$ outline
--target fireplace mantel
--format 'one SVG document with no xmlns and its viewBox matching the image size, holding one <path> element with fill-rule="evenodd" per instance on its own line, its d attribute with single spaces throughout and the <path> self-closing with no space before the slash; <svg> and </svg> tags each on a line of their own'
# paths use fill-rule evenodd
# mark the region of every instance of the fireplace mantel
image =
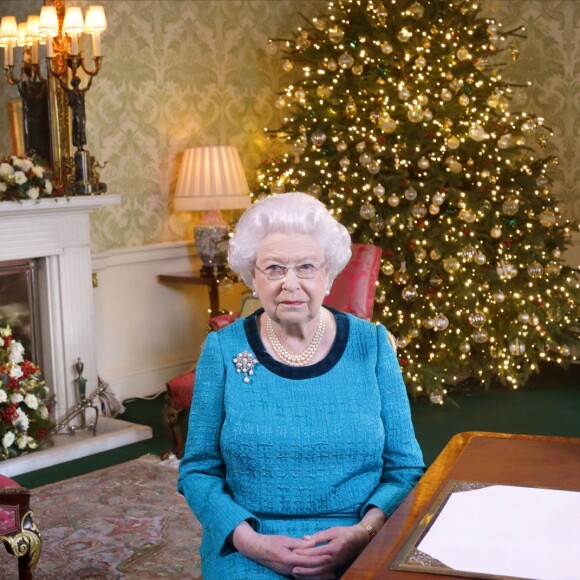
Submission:
<svg viewBox="0 0 580 580">
<path fill-rule="evenodd" d="M 20 202 L 0 202 L 0 261 L 22 259 L 41 259 L 39 269 L 39 286 L 43 364 L 43 373 L 48 384 L 56 394 L 56 420 L 61 419 L 77 402 L 75 361 L 79 358 L 85 363 L 83 375 L 87 380 L 87 392 L 92 392 L 97 386 L 96 352 L 94 342 L 90 227 L 89 216 L 91 212 L 104 206 L 120 203 L 120 195 L 97 195 L 42 199 L 37 201 L 27 200 Z"/>
<path fill-rule="evenodd" d="M 0 201 L 0 216 L 5 215 L 26 215 L 30 216 L 39 215 L 50 215 L 53 213 L 68 213 L 89 212 L 104 206 L 111 205 L 116 205 L 120 203 L 120 196 L 115 194 L 108 194 L 104 195 L 93 195 L 66 197 L 42 198 L 37 200 L 5 201 Z"/>
</svg>

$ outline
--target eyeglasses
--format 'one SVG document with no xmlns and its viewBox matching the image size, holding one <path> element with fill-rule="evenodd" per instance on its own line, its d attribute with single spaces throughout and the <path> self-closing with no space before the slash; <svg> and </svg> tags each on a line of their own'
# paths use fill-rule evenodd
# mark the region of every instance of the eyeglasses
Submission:
<svg viewBox="0 0 580 580">
<path fill-rule="evenodd" d="M 273 281 L 283 279 L 287 274 L 288 270 L 292 269 L 298 278 L 305 279 L 309 279 L 314 278 L 319 271 L 325 266 L 325 262 L 321 264 L 308 263 L 293 265 L 295 266 L 284 266 L 277 264 L 272 264 L 263 269 L 259 268 L 256 264 L 255 268 L 264 275 L 265 275 L 268 280 Z"/>
</svg>

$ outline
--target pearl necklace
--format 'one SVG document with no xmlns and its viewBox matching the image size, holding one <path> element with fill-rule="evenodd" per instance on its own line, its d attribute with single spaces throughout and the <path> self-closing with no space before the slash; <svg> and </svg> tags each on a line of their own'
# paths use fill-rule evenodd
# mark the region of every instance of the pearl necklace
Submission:
<svg viewBox="0 0 580 580">
<path fill-rule="evenodd" d="M 297 355 L 293 355 L 286 350 L 277 337 L 274 331 L 271 319 L 267 317 L 266 325 L 268 338 L 274 351 L 280 360 L 286 364 L 292 366 L 305 366 L 312 358 L 317 351 L 320 345 L 325 332 L 326 317 L 321 310 L 318 327 L 310 343 L 302 353 Z"/>
</svg>

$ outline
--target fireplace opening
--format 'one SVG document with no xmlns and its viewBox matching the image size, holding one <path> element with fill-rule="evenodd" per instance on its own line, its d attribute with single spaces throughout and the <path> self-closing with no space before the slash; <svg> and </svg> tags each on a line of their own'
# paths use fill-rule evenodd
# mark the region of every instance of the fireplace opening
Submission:
<svg viewBox="0 0 580 580">
<path fill-rule="evenodd" d="M 25 349 L 25 356 L 42 368 L 43 364 L 39 293 L 38 288 L 38 260 L 34 259 L 23 260 L 0 261 L 0 327 L 11 326 L 13 338 L 22 343 Z"/>
</svg>

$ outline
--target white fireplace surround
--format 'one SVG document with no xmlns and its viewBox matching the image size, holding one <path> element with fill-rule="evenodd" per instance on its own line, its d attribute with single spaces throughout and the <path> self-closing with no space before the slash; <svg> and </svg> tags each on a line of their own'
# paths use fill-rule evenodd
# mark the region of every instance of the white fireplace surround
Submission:
<svg viewBox="0 0 580 580">
<path fill-rule="evenodd" d="M 43 363 L 43 373 L 48 385 L 53 389 L 56 397 L 56 419 L 60 420 L 77 401 L 75 361 L 80 357 L 84 364 L 84 376 L 87 380 L 87 393 L 97 387 L 97 376 L 93 324 L 91 255 L 89 221 L 90 212 L 102 206 L 120 203 L 119 195 L 104 195 L 45 199 L 38 201 L 6 202 L 0 203 L 0 261 L 44 258 L 38 265 Z"/>
<path fill-rule="evenodd" d="M 93 307 L 92 271 L 89 214 L 100 207 L 120 203 L 120 195 L 101 195 L 97 196 L 82 196 L 0 203 L 0 261 L 24 259 L 38 259 L 38 283 L 41 319 L 42 370 L 45 380 L 56 396 L 55 418 L 59 422 L 78 402 L 75 363 L 79 357 L 84 364 L 83 376 L 87 379 L 87 395 L 97 388 L 97 377 Z M 54 459 L 52 463 L 120 446 L 107 441 L 91 446 L 92 450 L 65 453 L 66 459 Z M 29 456 L 39 460 L 38 467 L 45 466 L 40 456 L 42 451 Z M 150 433 L 140 433 L 135 440 L 151 437 Z M 125 438 L 120 444 L 132 443 Z M 128 427 L 133 424 L 117 421 Z M 115 421 L 108 418 L 104 423 Z M 55 449 L 49 452 L 55 456 Z M 16 462 L 24 458 L 10 460 Z"/>
</svg>

